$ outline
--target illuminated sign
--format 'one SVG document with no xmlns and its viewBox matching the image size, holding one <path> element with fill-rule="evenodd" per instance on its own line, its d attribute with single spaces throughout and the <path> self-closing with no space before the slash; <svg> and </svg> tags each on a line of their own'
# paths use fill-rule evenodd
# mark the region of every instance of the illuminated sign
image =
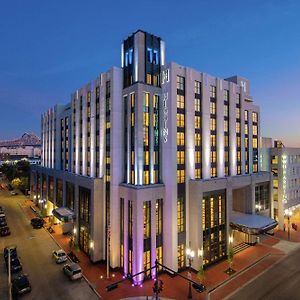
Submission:
<svg viewBox="0 0 300 300">
<path fill-rule="evenodd" d="M 287 184 L 286 171 L 287 161 L 287 157 L 288 156 L 284 155 L 282 157 L 282 161 L 283 177 L 283 202 L 284 204 L 287 203 L 287 196 L 286 192 Z"/>
<path fill-rule="evenodd" d="M 162 136 L 165 144 L 167 142 L 168 132 L 167 122 L 168 120 L 168 108 L 167 104 L 168 98 L 168 93 L 166 92 L 167 93 L 163 93 L 163 121 Z"/>
<path fill-rule="evenodd" d="M 167 70 L 163 70 L 161 73 L 161 83 L 162 85 L 168 82 L 169 82 L 169 69 L 165 69 Z"/>
<path fill-rule="evenodd" d="M 245 81 L 241 81 L 240 84 L 244 91 L 245 93 L 246 91 L 246 82 Z"/>
</svg>

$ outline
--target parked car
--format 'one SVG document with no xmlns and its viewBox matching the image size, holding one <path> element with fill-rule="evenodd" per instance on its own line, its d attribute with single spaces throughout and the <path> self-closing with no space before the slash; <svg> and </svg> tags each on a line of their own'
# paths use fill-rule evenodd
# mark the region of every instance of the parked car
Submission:
<svg viewBox="0 0 300 300">
<path fill-rule="evenodd" d="M 17 192 L 13 190 L 13 191 L 10 192 L 11 195 L 18 195 L 18 193 Z"/>
<path fill-rule="evenodd" d="M 67 256 L 64 250 L 60 249 L 58 250 L 53 251 L 53 258 L 55 259 L 56 263 L 61 263 L 67 261 Z"/>
<path fill-rule="evenodd" d="M 11 246 L 7 246 L 5 247 L 3 252 L 5 261 L 7 261 L 8 255 L 9 251 L 10 253 L 11 258 L 15 257 L 16 259 L 17 255 L 17 247 L 14 245 L 9 245 Z"/>
<path fill-rule="evenodd" d="M 81 268 L 78 264 L 74 263 L 68 263 L 70 264 L 66 264 L 63 268 L 63 271 L 66 276 L 69 277 L 70 280 L 76 280 L 82 278 L 82 275 Z"/>
<path fill-rule="evenodd" d="M 11 257 L 10 268 L 12 273 L 14 273 L 18 272 L 22 270 L 22 265 L 18 257 L 13 257 L 12 259 Z M 8 258 L 6 261 L 6 268 L 8 272 Z"/>
<path fill-rule="evenodd" d="M 7 224 L 5 216 L 4 217 L 0 216 L 0 228 L 3 227 L 7 226 Z"/>
<path fill-rule="evenodd" d="M 4 207 L 0 206 L 0 214 L 4 214 Z"/>
<path fill-rule="evenodd" d="M 44 221 L 42 218 L 37 217 L 32 219 L 31 220 L 31 225 L 34 227 L 32 228 L 38 229 L 43 227 Z"/>
<path fill-rule="evenodd" d="M 7 236 L 11 234 L 8 226 L 3 226 L 5 227 L 0 227 L 0 236 L 3 236 L 1 237 L 6 236 Z"/>
<path fill-rule="evenodd" d="M 15 297 L 27 293 L 31 292 L 31 288 L 32 289 L 28 279 L 28 276 L 24 274 L 22 274 L 18 276 L 12 281 L 12 295 Z"/>
</svg>

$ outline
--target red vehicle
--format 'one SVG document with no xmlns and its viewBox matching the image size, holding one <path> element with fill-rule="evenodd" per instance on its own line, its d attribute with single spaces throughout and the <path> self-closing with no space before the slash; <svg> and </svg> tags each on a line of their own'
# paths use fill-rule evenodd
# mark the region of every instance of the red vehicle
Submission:
<svg viewBox="0 0 300 300">
<path fill-rule="evenodd" d="M 3 226 L 5 227 L 0 227 L 0 235 L 1 237 L 10 235 L 11 233 L 8 226 Z"/>
</svg>

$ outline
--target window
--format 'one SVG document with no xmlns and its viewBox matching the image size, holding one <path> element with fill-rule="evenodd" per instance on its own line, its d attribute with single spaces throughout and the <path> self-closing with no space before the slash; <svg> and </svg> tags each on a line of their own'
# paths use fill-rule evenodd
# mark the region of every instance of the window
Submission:
<svg viewBox="0 0 300 300">
<path fill-rule="evenodd" d="M 195 98 L 195 110 L 196 112 L 200 112 L 201 110 L 201 100 L 197 98 Z"/>
<path fill-rule="evenodd" d="M 236 102 L 237 106 L 240 106 L 241 102 L 241 96 L 238 92 L 236 95 Z"/>
<path fill-rule="evenodd" d="M 184 114 L 178 114 L 177 112 L 177 127 L 185 128 L 184 127 Z"/>
<path fill-rule="evenodd" d="M 181 76 L 177 76 L 177 89 L 180 90 L 184 91 L 185 79 L 185 78 Z"/>
<path fill-rule="evenodd" d="M 185 203 L 184 204 L 184 199 L 183 197 L 179 197 L 177 200 L 177 229 L 178 233 L 180 232 L 184 232 L 184 215 L 185 211 L 184 207 Z"/>
<path fill-rule="evenodd" d="M 210 85 L 210 98 L 216 98 L 216 86 Z"/>
<path fill-rule="evenodd" d="M 195 129 L 200 129 L 201 127 L 201 123 L 200 116 L 195 116 Z"/>
<path fill-rule="evenodd" d="M 178 95 L 177 93 L 177 108 L 181 108 L 184 109 L 185 105 L 184 100 L 185 100 L 183 95 Z"/>
<path fill-rule="evenodd" d="M 184 244 L 180 244 L 182 245 L 178 245 L 178 255 L 177 253 L 178 257 L 178 269 L 182 269 L 185 265 L 185 248 Z"/>
<path fill-rule="evenodd" d="M 184 151 L 177 151 L 177 164 L 184 164 L 185 160 Z"/>
<path fill-rule="evenodd" d="M 195 81 L 194 84 L 195 84 L 194 89 L 194 93 L 200 95 L 201 93 L 201 82 L 197 81 Z"/>
<path fill-rule="evenodd" d="M 210 103 L 210 114 L 211 114 L 215 115 L 216 113 L 216 103 L 212 101 Z"/>
<path fill-rule="evenodd" d="M 255 123 L 257 123 L 258 117 L 256 112 L 253 112 L 252 115 L 252 121 Z"/>
<path fill-rule="evenodd" d="M 224 99 L 225 101 L 229 101 L 229 90 L 224 89 Z"/>
<path fill-rule="evenodd" d="M 179 145 L 183 146 L 184 144 L 184 132 L 177 132 L 177 145 Z"/>
<path fill-rule="evenodd" d="M 151 201 L 145 201 L 143 205 L 143 210 L 144 216 L 143 220 L 144 224 L 144 239 L 147 239 L 151 237 L 151 225 L 150 227 L 151 221 Z"/>
<path fill-rule="evenodd" d="M 162 234 L 162 213 L 163 207 L 162 209 L 163 200 L 161 199 L 157 199 L 156 202 L 156 235 L 158 235 Z"/>
</svg>

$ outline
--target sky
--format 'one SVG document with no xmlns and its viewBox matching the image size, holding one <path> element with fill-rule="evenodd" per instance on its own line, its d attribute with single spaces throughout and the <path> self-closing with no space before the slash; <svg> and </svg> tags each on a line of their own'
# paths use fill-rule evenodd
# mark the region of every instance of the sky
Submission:
<svg viewBox="0 0 300 300">
<path fill-rule="evenodd" d="M 250 92 L 254 100 L 261 108 L 261 135 L 283 140 L 285 146 L 300 148 L 300 1 L 296 0 L 262 0 L 168 1 L 164 0 L 154 1 L 101 1 L 53 0 L 49 1 L 31 0 L 22 0 L 8 1 L 0 0 L 0 139 L 16 138 L 26 131 L 40 134 L 41 114 L 52 106 L 69 102 L 71 93 L 113 66 L 120 66 L 120 46 L 122 41 L 138 29 L 144 30 L 161 37 L 166 43 L 166 62 L 172 61 L 221 78 L 225 78 L 238 74 L 250 80 Z"/>
</svg>

